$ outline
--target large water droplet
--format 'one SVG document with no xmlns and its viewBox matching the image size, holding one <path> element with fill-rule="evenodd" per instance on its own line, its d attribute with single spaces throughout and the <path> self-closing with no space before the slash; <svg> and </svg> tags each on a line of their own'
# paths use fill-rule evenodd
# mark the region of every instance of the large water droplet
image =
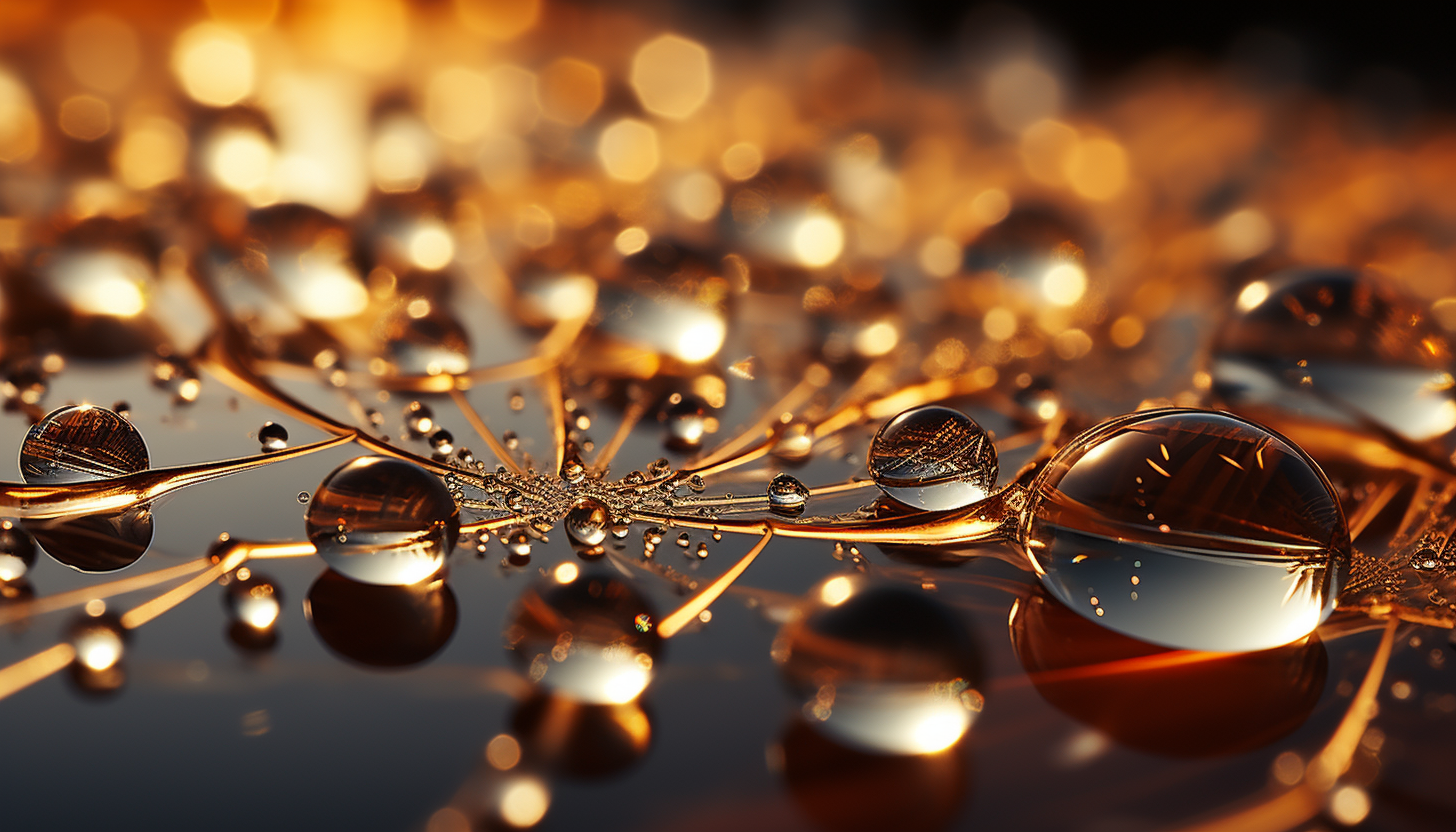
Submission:
<svg viewBox="0 0 1456 832">
<path fill-rule="evenodd" d="M 56 409 L 29 429 L 19 451 L 21 472 L 26 482 L 47 485 L 80 482 L 121 476 L 145 470 L 149 467 L 148 451 L 139 431 L 128 421 L 109 409 L 92 405 L 71 405 Z"/>
<path fill-rule="evenodd" d="M 1307 635 L 1330 614 L 1350 566 L 1350 539 L 1342 509 L 1325 475 L 1303 451 L 1272 431 L 1228 413 L 1164 408 L 1116 418 L 1085 433 L 1057 453 L 1033 482 L 1029 502 L 1021 517 L 1021 541 L 1049 592 L 1079 613 L 1123 634 L 1164 646 L 1215 651 L 1248 651 L 1278 646 Z"/>
<path fill-rule="evenodd" d="M 801 482 L 795 478 L 781 472 L 772 479 L 767 488 L 770 509 L 776 513 L 788 515 L 796 515 L 802 513 L 810 496 L 808 488 Z"/>
<path fill-rule="evenodd" d="M 0 584 L 18 581 L 24 577 L 34 563 L 36 556 L 35 545 L 31 537 L 9 520 L 0 521 Z"/>
<path fill-rule="evenodd" d="M 325 562 L 343 575 L 366 583 L 382 585 L 410 585 L 438 574 L 455 542 L 459 526 L 459 510 L 444 484 L 419 466 L 400 460 L 383 457 L 359 457 L 339 467 L 323 480 L 311 499 L 306 516 L 307 535 Z"/>
<path fill-rule="evenodd" d="M 282 595 L 275 582 L 257 573 L 248 573 L 246 577 L 237 577 L 229 583 L 225 597 L 228 610 L 234 621 L 260 631 L 271 629 L 281 613 Z"/>
<path fill-rule="evenodd" d="M 902 412 L 884 425 L 873 439 L 869 450 L 868 467 L 872 478 L 888 495 L 907 505 L 930 510 L 946 510 L 970 505 L 986 498 L 994 486 L 998 471 L 997 455 L 991 439 L 975 421 L 957 410 L 939 406 L 922 406 Z"/>
<path fill-rule="evenodd" d="M 857 574 L 831 577 L 810 592 L 809 607 L 780 631 L 773 644 L 773 655 L 790 687 L 805 701 L 805 719 L 840 742 L 882 754 L 926 754 L 942 750 L 961 740 L 982 708 L 979 653 L 968 630 L 956 615 L 921 592 L 904 587 L 873 584 Z"/>
<path fill-rule="evenodd" d="M 1305 269 L 1251 283 L 1242 290 L 1236 302 L 1235 314 L 1224 324 L 1214 341 L 1211 368 L 1214 396 L 1240 411 L 1271 420 L 1292 416 L 1351 426 L 1366 418 L 1416 443 L 1450 436 L 1456 425 L 1456 384 L 1451 377 L 1452 355 L 1446 338 L 1414 301 L 1400 296 L 1374 279 L 1348 269 Z M 1442 451 L 1456 447 L 1448 439 Z"/>
<path fill-rule="evenodd" d="M 610 521 L 608 509 L 599 501 L 592 499 L 583 499 L 575 504 L 567 513 L 564 519 L 564 526 L 567 533 L 576 543 L 586 546 L 596 546 L 605 539 Z"/>
<path fill-rule="evenodd" d="M 118 691 L 125 683 L 126 675 L 122 661 L 124 655 L 127 632 L 116 615 L 109 612 L 94 616 L 84 614 L 76 618 L 67 630 L 66 640 L 76 652 L 71 667 L 71 679 L 83 693 L 105 695 Z"/>
<path fill-rule="evenodd" d="M 443 580 L 427 581 L 407 586 L 379 586 L 360 583 L 329 569 L 314 582 L 307 595 L 309 619 L 319 637 L 330 649 L 355 662 L 374 667 L 402 667 L 420 663 L 439 652 L 453 635 L 458 618 L 458 606 L 454 593 Z"/>
<path fill-rule="evenodd" d="M 635 618 L 643 613 L 655 618 L 655 613 L 634 587 L 618 578 L 604 573 L 584 573 L 565 583 L 552 581 L 527 589 L 518 602 L 505 632 L 508 649 L 532 680 L 579 703 L 620 704 L 634 701 L 651 681 L 661 641 L 654 628 L 644 633 L 635 628 Z M 572 576 L 576 571 L 556 571 L 558 577 Z"/>
</svg>

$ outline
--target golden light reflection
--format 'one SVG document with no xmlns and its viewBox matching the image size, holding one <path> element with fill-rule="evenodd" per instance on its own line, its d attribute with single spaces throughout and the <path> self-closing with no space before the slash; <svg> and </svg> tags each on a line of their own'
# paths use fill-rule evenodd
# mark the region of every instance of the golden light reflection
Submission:
<svg viewBox="0 0 1456 832">
<path fill-rule="evenodd" d="M 579 575 L 579 569 L 576 564 L 568 561 L 560 564 L 552 571 L 552 577 L 557 583 L 564 584 L 568 584 L 575 580 Z"/>
<path fill-rule="evenodd" d="M 638 226 L 633 226 L 622 230 L 614 239 L 614 246 L 618 253 L 624 256 L 629 256 L 643 250 L 650 241 L 650 236 L 646 230 Z"/>
<path fill-rule="evenodd" d="M 426 91 L 424 112 L 427 122 L 441 137 L 458 142 L 467 142 L 481 137 L 490 128 L 493 114 L 492 103 L 492 84 L 485 74 L 470 68 L 456 66 L 441 70 L 433 76 Z"/>
<path fill-rule="evenodd" d="M 75 95 L 64 100 L 59 108 L 58 122 L 62 131 L 73 138 L 85 141 L 92 141 L 105 135 L 111 130 L 111 114 L 109 105 L 102 99 L 89 95 Z"/>
<path fill-rule="evenodd" d="M 92 14 L 77 19 L 66 28 L 63 43 L 63 50 L 67 66 L 77 81 L 93 89 L 105 92 L 117 92 L 129 85 L 135 77 L 141 61 L 140 45 L 133 27 L 118 18 L 105 14 Z"/>
<path fill-rule="evenodd" d="M 1255 308 L 1261 304 L 1268 298 L 1270 291 L 1269 285 L 1263 281 L 1253 281 L 1244 287 L 1238 296 L 1236 303 L 1239 310 L 1246 312 Z"/>
<path fill-rule="evenodd" d="M 439 220 L 420 222 L 409 236 L 408 249 L 410 260 L 419 268 L 431 271 L 442 269 L 453 260 L 455 252 L 454 241 L 447 227 Z"/>
<path fill-rule="evenodd" d="M 854 583 L 849 577 L 839 576 L 826 581 L 822 586 L 820 592 L 820 598 L 823 603 L 831 607 L 839 605 L 850 598 L 854 590 Z"/>
<path fill-rule="evenodd" d="M 844 247 L 844 235 L 842 226 L 832 215 L 819 211 L 811 211 L 794 226 L 790 243 L 793 256 L 805 266 L 814 267 L 826 266 L 838 259 Z"/>
<path fill-rule="evenodd" d="M 1056 115 L 1061 109 L 1063 94 L 1060 82 L 1054 74 L 1040 63 L 1030 58 L 1015 58 L 999 65 L 990 72 L 985 81 L 985 100 L 988 113 L 997 126 L 1009 133 L 1017 133 L 1036 122 Z"/>
<path fill-rule="evenodd" d="M 663 34 L 640 47 L 633 58 L 630 79 L 632 86 L 644 108 L 653 114 L 672 119 L 685 119 L 698 110 L 706 101 L 712 89 L 712 74 L 708 50 L 698 43 L 673 34 Z"/>
<path fill-rule="evenodd" d="M 435 163 L 437 154 L 433 138 L 423 124 L 413 116 L 399 115 L 384 120 L 377 126 L 369 152 L 370 169 L 377 188 L 387 193 L 407 192 L 419 189 Z"/>
<path fill-rule="evenodd" d="M 2 67 L 0 67 L 0 162 L 17 163 L 28 160 L 39 149 L 41 134 L 40 123 L 27 87 Z"/>
<path fill-rule="evenodd" d="M 256 130 L 230 129 L 221 132 L 210 140 L 206 153 L 206 165 L 210 174 L 226 188 L 245 195 L 257 194 L 271 184 L 274 171 L 275 154 L 271 141 Z"/>
<path fill-rule="evenodd" d="M 1059 306 L 1071 306 L 1081 299 L 1087 288 L 1087 277 L 1082 267 L 1074 263 L 1060 263 L 1049 268 L 1042 277 L 1042 293 L 1047 300 Z"/>
<path fill-rule="evenodd" d="M 545 815 L 550 805 L 550 794 L 545 783 L 535 777 L 521 777 L 507 783 L 502 787 L 500 795 L 499 812 L 502 820 L 514 827 L 525 828 L 537 825 Z"/>
<path fill-rule="evenodd" d="M 213 23 L 203 23 L 185 31 L 178 37 L 173 54 L 172 66 L 188 95 L 198 102 L 209 106 L 222 107 L 237 103 L 252 93 L 255 85 L 254 55 L 246 38 L 231 29 Z"/>
<path fill-rule="evenodd" d="M 721 165 L 724 172 L 729 178 L 739 181 L 747 180 L 758 174 L 764 162 L 763 155 L 757 146 L 749 142 L 739 142 L 725 149 L 721 156 Z"/>
<path fill-rule="evenodd" d="M 722 189 L 717 180 L 708 174 L 699 171 L 690 173 L 680 178 L 673 187 L 671 199 L 675 208 L 686 217 L 695 221 L 704 222 L 716 217 L 722 204 L 723 196 Z"/>
<path fill-rule="evenodd" d="M 598 142 L 598 156 L 607 174 L 613 178 L 628 182 L 640 182 L 651 176 L 657 169 L 659 162 L 659 145 L 656 129 L 644 122 L 636 119 L 624 118 L 613 123 L 603 131 Z"/>
<path fill-rule="evenodd" d="M 513 768 L 520 762 L 522 754 L 519 742 L 509 734 L 500 734 L 490 740 L 486 747 L 485 756 L 488 763 L 497 770 L 505 771 Z"/>
<path fill-rule="evenodd" d="M 551 62 L 543 71 L 541 77 L 541 92 L 544 115 L 549 119 L 571 126 L 578 126 L 586 122 L 600 107 L 603 97 L 603 79 L 601 71 L 594 65 L 576 58 L 562 57 Z"/>
<path fill-rule="evenodd" d="M 472 31 L 496 40 L 508 40 L 516 38 L 530 29 L 537 23 L 541 10 L 540 0 L 454 0 L 454 7 L 462 22 Z"/>
<path fill-rule="evenodd" d="M 113 154 L 113 164 L 121 180 L 133 189 L 144 190 L 171 181 L 181 176 L 184 170 L 188 141 L 186 134 L 174 120 L 160 116 L 146 116 L 127 120 L 119 144 Z"/>
</svg>

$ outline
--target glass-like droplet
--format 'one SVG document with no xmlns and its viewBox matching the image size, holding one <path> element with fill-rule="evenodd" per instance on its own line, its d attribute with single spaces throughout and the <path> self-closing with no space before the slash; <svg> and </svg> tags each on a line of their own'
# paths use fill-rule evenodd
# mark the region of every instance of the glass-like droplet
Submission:
<svg viewBox="0 0 1456 832">
<path fill-rule="evenodd" d="M 625 539 L 630 532 L 630 521 L 622 518 L 617 518 L 612 521 L 610 528 L 610 532 L 613 538 L 618 539 Z"/>
<path fill-rule="evenodd" d="M 384 356 L 399 375 L 419 375 L 462 374 L 470 369 L 470 341 L 465 328 L 439 304 L 423 298 L 416 298 L 402 305 L 382 322 L 378 334 L 384 348 Z"/>
<path fill-rule="evenodd" d="M 103 672 L 115 667 L 122 660 L 126 637 L 126 632 L 116 615 L 104 613 L 98 616 L 83 615 L 75 620 L 68 631 L 67 640 L 75 651 L 75 662 L 90 671 Z"/>
<path fill-rule="evenodd" d="M 585 499 L 576 503 L 567 513 L 564 519 L 564 527 L 569 537 L 578 544 L 585 546 L 596 546 L 605 539 L 609 522 L 609 514 L 607 508 L 600 502 L 594 499 Z"/>
<path fill-rule="evenodd" d="M 505 449 L 513 451 L 519 448 L 519 438 L 515 431 L 505 431 L 502 435 L 502 441 Z"/>
<path fill-rule="evenodd" d="M 501 533 L 501 541 L 511 555 L 521 558 L 529 557 L 532 551 L 532 538 L 524 526 L 513 526 L 508 528 Z"/>
<path fill-rule="evenodd" d="M 680 548 L 685 549 L 689 548 L 691 541 L 691 535 L 687 532 L 682 532 L 676 539 L 676 545 Z"/>
<path fill-rule="evenodd" d="M 648 465 L 647 474 L 654 479 L 665 476 L 671 472 L 671 464 L 666 458 L 659 458 Z"/>
<path fill-rule="evenodd" d="M 635 624 L 639 615 L 655 621 L 655 613 L 632 585 L 605 573 L 585 573 L 563 584 L 553 579 L 528 589 L 517 603 L 505 631 L 506 645 L 518 664 L 534 682 L 571 699 L 590 704 L 620 704 L 634 701 L 651 681 L 661 640 L 654 628 L 642 633 Z"/>
<path fill-rule="evenodd" d="M 446 457 L 454 452 L 454 441 L 453 436 L 447 429 L 441 428 L 430 434 L 429 441 L 434 454 L 441 457 Z"/>
<path fill-rule="evenodd" d="M 258 437 L 263 452 L 274 452 L 286 449 L 289 436 L 286 427 L 270 421 L 264 424 L 258 431 Z"/>
<path fill-rule="evenodd" d="M 707 484 L 705 480 L 701 475 L 693 474 L 688 478 L 687 483 L 689 489 L 695 493 L 701 494 L 706 490 Z"/>
<path fill-rule="evenodd" d="M 771 652 L 787 683 L 804 701 L 805 720 L 838 741 L 854 747 L 887 754 L 929 754 L 952 746 L 968 731 L 982 707 L 979 652 L 965 624 L 955 614 L 920 591 L 906 587 L 873 584 L 859 574 L 830 577 L 810 592 L 807 606 L 778 633 Z"/>
<path fill-rule="evenodd" d="M 701 398 L 693 394 L 682 395 L 675 403 L 668 405 L 663 414 L 667 430 L 667 446 L 675 450 L 690 451 L 700 448 L 706 431 L 708 415 L 708 407 Z"/>
<path fill-rule="evenodd" d="M 428 406 L 420 402 L 415 401 L 406 406 L 404 413 L 406 429 L 413 436 L 417 438 L 425 437 L 432 433 L 435 427 L 433 412 Z"/>
<path fill-rule="evenodd" d="M 28 534 L 9 520 L 2 520 L 0 524 L 0 584 L 21 580 L 34 564 L 36 557 L 36 550 L 34 542 Z"/>
<path fill-rule="evenodd" d="M 804 484 L 795 478 L 786 474 L 780 473 L 773 478 L 766 490 L 771 510 L 779 514 L 796 515 L 803 512 L 809 497 L 809 490 Z"/>
<path fill-rule="evenodd" d="M 561 478 L 568 483 L 577 484 L 581 483 L 585 478 L 586 470 L 583 464 L 578 459 L 568 458 L 563 463 L 561 471 Z"/>
<path fill-rule="evenodd" d="M 56 409 L 29 429 L 20 449 L 20 469 L 25 482 L 48 485 L 80 482 L 121 476 L 145 470 L 149 467 L 148 451 L 139 431 L 128 421 L 109 409 L 92 405 L 72 405 Z"/>
<path fill-rule="evenodd" d="M 1028 504 L 1021 516 L 1020 540 L 1049 592 L 1080 614 L 1125 635 L 1164 646 L 1211 651 L 1245 651 L 1276 647 L 1307 635 L 1329 615 L 1350 568 L 1350 538 L 1341 506 L 1323 472 L 1301 449 L 1266 428 L 1227 413 L 1179 409 L 1137 412 L 1105 423 L 1085 433 L 1057 453 L 1032 483 Z"/>
<path fill-rule="evenodd" d="M 1456 424 L 1456 384 L 1452 378 L 1452 353 L 1446 337 L 1413 300 L 1401 297 L 1375 279 L 1347 269 L 1301 269 L 1246 285 L 1235 302 L 1235 314 L 1223 325 L 1213 343 L 1211 370 L 1214 397 L 1243 413 L 1276 423 L 1278 418 L 1290 416 L 1350 426 L 1368 419 L 1411 441 L 1423 442 L 1451 436 Z M 1448 438 L 1441 449 L 1448 453 L 1456 444 Z"/>
<path fill-rule="evenodd" d="M 947 510 L 967 506 L 985 499 L 995 484 L 998 471 L 997 455 L 990 437 L 973 419 L 954 409 L 930 405 L 904 411 L 885 424 L 874 437 L 869 449 L 868 468 L 873 479 L 887 495 L 906 505 L 927 510 Z"/>
<path fill-rule="evenodd" d="M 305 504 L 309 501 L 310 497 L 309 492 L 304 491 L 300 491 L 297 496 L 297 501 L 301 504 Z"/>
<path fill-rule="evenodd" d="M 456 541 L 459 525 L 459 509 L 442 482 L 418 466 L 399 459 L 374 456 L 357 458 L 335 469 L 320 485 L 310 501 L 306 516 L 307 536 L 325 562 L 345 576 L 366 583 L 384 585 L 412 585 L 438 574 Z"/>
<path fill-rule="evenodd" d="M 227 587 L 225 601 L 228 611 L 235 622 L 257 631 L 265 631 L 272 628 L 282 611 L 282 594 L 275 582 L 257 573 L 251 573 L 245 578 L 235 578 Z"/>
<path fill-rule="evenodd" d="M 808 459 L 812 451 L 814 439 L 811 427 L 804 421 L 794 421 L 779 428 L 771 451 L 775 457 L 787 463 L 801 463 Z"/>
<path fill-rule="evenodd" d="M 525 406 L 525 398 L 523 393 L 518 390 L 514 390 L 509 393 L 508 406 L 512 411 L 519 412 L 523 410 Z"/>
</svg>

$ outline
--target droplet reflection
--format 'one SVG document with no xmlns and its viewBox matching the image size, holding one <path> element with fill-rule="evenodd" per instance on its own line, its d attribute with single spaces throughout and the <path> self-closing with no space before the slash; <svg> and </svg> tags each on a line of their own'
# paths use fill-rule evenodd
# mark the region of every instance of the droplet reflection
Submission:
<svg viewBox="0 0 1456 832">
<path fill-rule="evenodd" d="M 448 643 L 456 628 L 458 609 L 455 594 L 444 581 L 430 581 L 407 586 L 381 586 L 359 583 L 329 569 L 321 575 L 309 590 L 305 610 L 317 635 L 332 650 L 350 660 L 372 667 L 403 667 L 421 663 L 436 654 Z"/>
</svg>

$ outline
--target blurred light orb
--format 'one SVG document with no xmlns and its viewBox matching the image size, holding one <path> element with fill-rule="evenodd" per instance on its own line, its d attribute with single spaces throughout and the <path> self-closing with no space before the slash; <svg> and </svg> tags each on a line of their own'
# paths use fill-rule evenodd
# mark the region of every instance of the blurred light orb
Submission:
<svg viewBox="0 0 1456 832">
<path fill-rule="evenodd" d="M 607 174 L 612 178 L 628 182 L 643 182 L 657 170 L 660 160 L 658 137 L 656 130 L 648 124 L 637 119 L 625 118 L 613 123 L 602 132 L 598 144 L 598 156 Z"/>
<path fill-rule="evenodd" d="M 188 95 L 199 103 L 215 107 L 234 105 L 252 93 L 255 85 L 254 54 L 246 38 L 231 29 L 211 23 L 201 23 L 183 32 L 178 38 L 173 54 L 173 68 Z"/>
<path fill-rule="evenodd" d="M 701 44 L 673 34 L 663 34 L 640 47 L 633 58 L 630 82 L 644 108 L 655 115 L 673 119 L 684 119 L 692 115 L 706 102 L 713 86 L 709 52 Z"/>
<path fill-rule="evenodd" d="M 791 247 L 794 258 L 807 267 L 822 267 L 834 262 L 842 253 L 844 245 L 844 235 L 842 226 L 838 220 L 828 213 L 820 211 L 810 211 L 794 228 L 791 239 Z"/>
</svg>

